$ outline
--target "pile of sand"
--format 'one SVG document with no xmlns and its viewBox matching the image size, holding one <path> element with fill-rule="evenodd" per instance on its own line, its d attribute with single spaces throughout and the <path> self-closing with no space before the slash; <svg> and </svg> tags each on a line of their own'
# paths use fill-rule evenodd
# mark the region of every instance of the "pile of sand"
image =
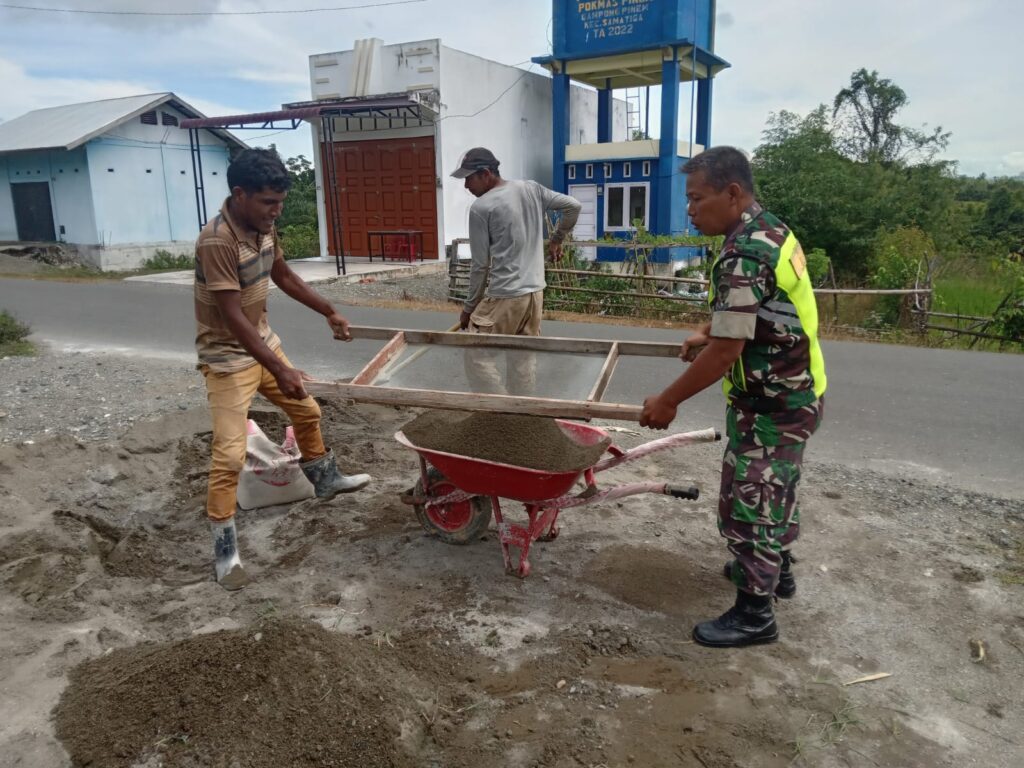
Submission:
<svg viewBox="0 0 1024 768">
<path fill-rule="evenodd" d="M 156 764 L 272 767 L 293 766 L 399 766 L 411 764 L 396 747 L 401 721 L 398 703 L 402 695 L 388 685 L 398 677 L 372 641 L 326 631 L 318 625 L 294 620 L 266 621 L 258 627 L 196 636 L 177 643 L 131 647 L 84 663 L 70 673 L 70 683 L 55 710 L 56 731 L 76 766 L 134 766 L 154 758 Z"/>
<path fill-rule="evenodd" d="M 584 446 L 577 443 L 564 432 L 553 418 L 524 415 L 492 413 L 474 413 L 467 416 L 457 411 L 426 411 L 404 427 L 403 431 L 413 444 L 419 447 L 534 469 L 556 472 L 567 472 L 585 469 L 594 464 L 610 443 L 610 437 L 592 446 Z"/>
</svg>

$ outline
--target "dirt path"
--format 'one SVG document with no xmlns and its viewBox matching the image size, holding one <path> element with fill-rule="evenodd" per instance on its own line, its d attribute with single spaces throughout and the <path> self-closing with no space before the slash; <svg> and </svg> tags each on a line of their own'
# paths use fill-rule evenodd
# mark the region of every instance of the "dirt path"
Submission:
<svg viewBox="0 0 1024 768">
<path fill-rule="evenodd" d="M 325 405 L 325 434 L 348 469 L 370 471 L 377 483 L 357 496 L 243 514 L 239 520 L 242 549 L 256 583 L 229 595 L 213 583 L 202 511 L 209 446 L 208 417 L 182 377 L 181 404 L 160 402 L 163 413 L 107 440 L 81 440 L 60 429 L 0 447 L 0 766 L 105 766 L 282 765 L 280 754 L 253 748 L 271 735 L 293 765 L 325 765 L 330 731 L 367 735 L 363 755 L 345 738 L 332 757 L 337 765 L 454 766 L 696 766 L 972 766 L 1015 768 L 1021 764 L 1024 657 L 1024 504 L 815 463 L 808 464 L 795 599 L 777 606 L 783 639 L 774 646 L 728 652 L 699 648 L 688 637 L 693 623 L 724 610 L 732 596 L 720 573 L 725 551 L 715 531 L 713 501 L 720 447 L 707 445 L 656 456 L 600 475 L 602 484 L 659 478 L 703 487 L 706 496 L 696 504 L 649 496 L 566 511 L 560 538 L 534 548 L 532 577 L 524 581 L 504 575 L 496 535 L 460 548 L 427 537 L 397 495 L 415 480 L 416 458 L 390 438 L 416 411 Z M 143 699 L 93 723 L 85 744 L 51 716 L 66 690 L 62 712 L 89 714 L 88 682 Z M 286 689 L 278 655 L 252 656 L 243 649 L 258 636 L 293 650 L 296 687 Z M 223 709 L 260 737 L 220 740 L 198 724 Z M 221 686 L 229 705 L 197 694 L 195 676 L 219 669 L 210 686 Z M 161 679 L 139 659 L 160 659 L 175 676 Z M 186 694 L 175 701 L 144 692 L 176 685 Z M 239 667 L 204 664 L 210 647 Z M 972 663 L 970 640 L 984 641 L 986 660 Z M 258 418 L 277 437 L 282 420 L 271 412 Z M 616 442 L 631 447 L 651 436 L 615 433 Z M 849 686 L 841 684 L 878 671 L 893 677 Z M 331 631 L 326 639 L 306 626 L 310 622 Z"/>
</svg>

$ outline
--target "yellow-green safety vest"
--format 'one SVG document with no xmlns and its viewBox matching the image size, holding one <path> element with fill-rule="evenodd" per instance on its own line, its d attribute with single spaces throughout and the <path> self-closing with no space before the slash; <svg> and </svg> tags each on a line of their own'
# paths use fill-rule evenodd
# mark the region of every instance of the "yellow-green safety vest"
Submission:
<svg viewBox="0 0 1024 768">
<path fill-rule="evenodd" d="M 806 258 L 796 237 L 790 232 L 780 249 L 778 261 L 774 266 L 775 284 L 786 293 L 798 316 L 804 333 L 809 339 L 810 366 L 815 396 L 820 397 L 825 392 L 827 384 L 824 362 L 818 338 L 818 313 L 810 277 L 806 264 Z M 733 371 L 738 381 L 745 381 L 742 356 L 734 364 Z M 711 280 L 708 289 L 708 306 L 713 306 L 715 281 Z M 727 397 L 733 386 L 728 376 L 723 379 L 723 390 Z"/>
</svg>

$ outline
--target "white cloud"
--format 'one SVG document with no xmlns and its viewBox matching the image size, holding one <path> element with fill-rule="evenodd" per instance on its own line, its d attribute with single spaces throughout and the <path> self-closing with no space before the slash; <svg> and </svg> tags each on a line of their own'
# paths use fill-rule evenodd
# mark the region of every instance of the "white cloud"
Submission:
<svg viewBox="0 0 1024 768">
<path fill-rule="evenodd" d="M 286 71 L 278 70 L 274 71 L 250 69 L 245 69 L 232 72 L 232 77 L 258 83 L 273 83 L 299 87 L 308 89 L 309 83 L 309 76 L 307 70 L 295 71 Z"/>
<path fill-rule="evenodd" d="M 510 64 L 547 53 L 552 0 L 479 0 L 471 6 L 463 0 L 430 0 L 422 3 L 343 12 L 287 15 L 174 18 L 111 17 L 0 11 L 0 116 L 10 118 L 36 107 L 170 89 L 209 114 L 267 111 L 284 102 L 309 99 L 308 55 L 350 48 L 358 37 L 379 36 L 386 44 L 440 37 L 446 45 Z M 719 4 L 717 53 L 734 65 L 716 80 L 712 136 L 716 143 L 731 142 L 749 150 L 758 144 L 768 113 L 782 109 L 805 113 L 834 96 L 856 68 L 875 69 L 904 88 L 911 100 L 900 121 L 913 126 L 929 123 L 954 132 L 947 157 L 960 160 L 963 173 L 1004 173 L 1018 167 L 1024 108 L 1015 95 L 1024 91 L 1024 68 L 1018 64 L 1018 0 L 974 0 L 970 3 L 936 3 L 932 0 L 862 0 L 858 3 L 807 3 L 803 0 L 733 0 Z M 350 0 L 177 0 L 173 6 L 138 0 L 49 0 L 67 7 L 109 9 L 244 10 L 358 4 Z M 970 63 L 963 52 L 966 40 L 983 40 L 983 61 Z M 296 131 L 282 136 L 297 146 L 310 143 Z"/>
<path fill-rule="evenodd" d="M 162 89 L 149 82 L 117 79 L 47 78 L 33 77 L 16 63 L 0 57 L 0 82 L 4 83 L 0 91 L 0 117 L 10 120 L 32 110 L 60 105 L 156 92 Z"/>
<path fill-rule="evenodd" d="M 1014 174 L 1018 174 L 1024 172 L 1024 151 L 1013 151 L 1003 156 L 1002 163 L 1008 172 Z"/>
</svg>

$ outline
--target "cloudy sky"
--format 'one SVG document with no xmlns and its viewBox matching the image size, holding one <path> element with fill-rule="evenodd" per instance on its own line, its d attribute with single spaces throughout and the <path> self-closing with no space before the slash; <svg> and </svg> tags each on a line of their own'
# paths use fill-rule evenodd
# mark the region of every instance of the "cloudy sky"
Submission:
<svg viewBox="0 0 1024 768">
<path fill-rule="evenodd" d="M 377 7 L 313 13 L 168 17 L 37 12 L 8 7 L 14 5 L 82 10 L 215 12 L 304 9 L 389 2 L 385 0 L 65 0 L 0 0 L 0 119 L 10 119 L 35 108 L 157 91 L 173 91 L 209 115 L 262 111 L 309 97 L 307 58 L 310 54 L 350 49 L 357 38 L 379 37 L 387 44 L 437 37 L 449 46 L 510 64 L 519 64 L 549 51 L 550 0 L 421 0 Z M 781 109 L 804 113 L 833 97 L 857 67 L 873 68 L 905 89 L 911 101 L 901 120 L 912 127 L 941 125 L 953 135 L 945 158 L 957 160 L 961 174 L 1015 175 L 1024 172 L 1024 55 L 1024 28 L 1020 0 L 740 0 L 718 0 L 717 54 L 734 65 L 716 80 L 713 141 L 754 149 L 769 113 Z M 246 132 L 242 137 L 254 144 L 276 142 L 284 155 L 312 154 L 307 130 L 268 137 Z M 481 93 L 481 107 L 493 98 Z"/>
</svg>

